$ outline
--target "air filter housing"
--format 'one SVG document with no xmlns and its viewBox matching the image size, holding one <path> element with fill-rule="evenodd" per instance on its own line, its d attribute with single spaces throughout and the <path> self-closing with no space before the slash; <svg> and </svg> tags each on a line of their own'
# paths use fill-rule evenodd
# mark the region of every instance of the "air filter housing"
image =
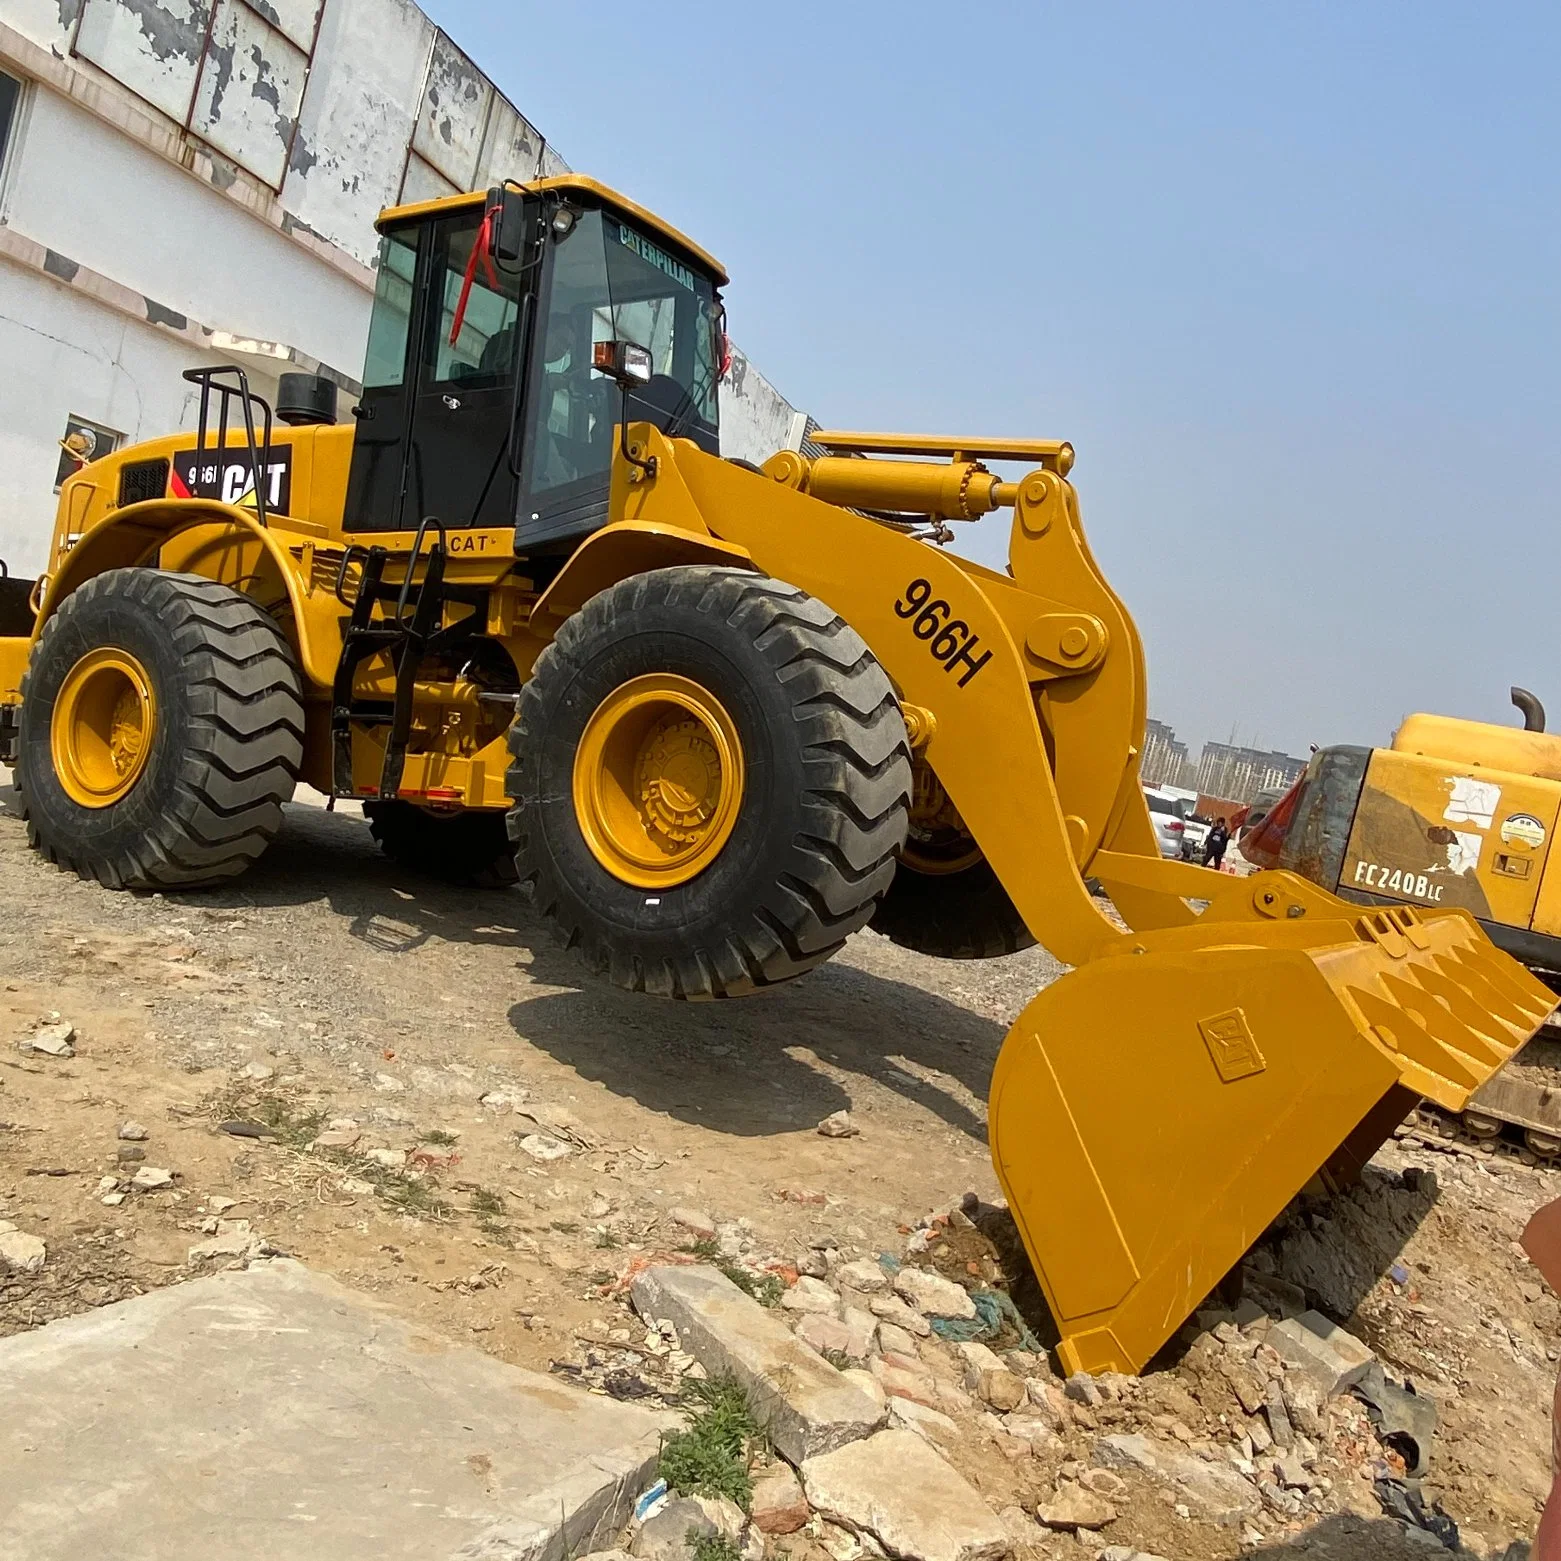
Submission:
<svg viewBox="0 0 1561 1561">
<path fill-rule="evenodd" d="M 334 383 L 323 376 L 303 373 L 285 373 L 279 377 L 276 412 L 278 420 L 295 427 L 336 423 L 337 389 Z"/>
</svg>

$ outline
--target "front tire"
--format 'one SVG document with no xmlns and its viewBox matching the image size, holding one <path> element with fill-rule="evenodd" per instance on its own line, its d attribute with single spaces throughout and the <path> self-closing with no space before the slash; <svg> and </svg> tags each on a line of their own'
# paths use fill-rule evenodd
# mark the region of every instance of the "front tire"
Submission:
<svg viewBox="0 0 1561 1561">
<path fill-rule="evenodd" d="M 587 601 L 538 660 L 511 731 L 510 826 L 522 885 L 559 935 L 599 973 L 626 989 L 687 999 L 736 996 L 800 975 L 830 957 L 872 914 L 890 883 L 906 831 L 911 761 L 905 727 L 888 677 L 856 632 L 825 605 L 781 581 L 726 567 L 684 566 L 634 576 Z"/>
<path fill-rule="evenodd" d="M 197 888 L 235 878 L 261 854 L 282 825 L 282 804 L 291 797 L 302 755 L 304 721 L 298 670 L 275 620 L 247 596 L 201 576 L 140 568 L 110 570 L 74 590 L 48 622 L 32 654 L 24 682 L 16 779 L 31 844 L 52 863 L 115 889 Z"/>
</svg>

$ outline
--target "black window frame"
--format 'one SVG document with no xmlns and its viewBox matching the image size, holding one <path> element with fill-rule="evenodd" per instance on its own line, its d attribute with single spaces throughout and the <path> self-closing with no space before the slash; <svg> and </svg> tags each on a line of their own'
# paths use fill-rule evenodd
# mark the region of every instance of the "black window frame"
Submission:
<svg viewBox="0 0 1561 1561">
<path fill-rule="evenodd" d="M 0 69 L 0 174 L 4 173 L 16 126 L 26 85 L 23 79 Z"/>
</svg>

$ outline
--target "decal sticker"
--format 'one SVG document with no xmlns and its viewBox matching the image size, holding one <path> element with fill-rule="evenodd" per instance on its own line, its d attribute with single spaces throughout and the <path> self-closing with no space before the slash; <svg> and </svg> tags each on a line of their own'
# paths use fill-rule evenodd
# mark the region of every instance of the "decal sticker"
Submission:
<svg viewBox="0 0 1561 1561">
<path fill-rule="evenodd" d="M 1466 777 L 1449 777 L 1445 783 L 1450 787 L 1450 799 L 1443 816 L 1448 823 L 1469 822 L 1481 829 L 1489 829 L 1500 801 L 1501 789 L 1499 785 Z"/>
<path fill-rule="evenodd" d="M 902 598 L 895 601 L 894 612 L 902 619 L 913 620 L 911 627 L 913 635 L 927 644 L 930 654 L 949 672 L 962 671 L 956 685 L 963 689 L 991 659 L 991 649 L 982 651 L 979 656 L 972 655 L 981 642 L 962 619 L 952 618 L 952 607 L 942 598 L 932 599 L 932 583 L 923 577 L 909 583 Z"/>
<path fill-rule="evenodd" d="M 1435 903 L 1441 900 L 1445 885 L 1437 882 L 1426 875 L 1400 869 L 1392 869 L 1362 860 L 1357 862 L 1353 878 L 1355 884 L 1387 893 L 1398 893 Z"/>
<path fill-rule="evenodd" d="M 170 492 L 177 498 L 208 498 L 250 509 L 256 508 L 255 483 L 246 449 L 229 446 L 219 449 L 213 446 L 200 453 L 192 449 L 173 453 Z M 292 462 L 291 444 L 280 444 L 272 446 L 262 470 L 266 509 L 279 514 L 290 514 Z"/>
<path fill-rule="evenodd" d="M 1518 813 L 1507 818 L 1500 827 L 1500 836 L 1504 843 L 1535 849 L 1544 844 L 1546 832 L 1543 822 L 1530 814 Z"/>
</svg>

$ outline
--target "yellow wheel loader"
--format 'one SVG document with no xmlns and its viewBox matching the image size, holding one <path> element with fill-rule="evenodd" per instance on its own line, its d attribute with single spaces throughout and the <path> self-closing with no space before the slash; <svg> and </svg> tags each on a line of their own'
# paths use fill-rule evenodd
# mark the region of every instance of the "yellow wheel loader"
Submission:
<svg viewBox="0 0 1561 1561">
<path fill-rule="evenodd" d="M 1549 859 L 1561 809 L 1561 737 L 1546 732 L 1544 708 L 1531 692 L 1514 686 L 1509 695 L 1525 721 L 1522 729 L 1428 714 L 1408 715 L 1385 750 L 1343 745 L 1318 751 L 1297 783 L 1242 845 L 1243 854 L 1262 865 L 1294 871 L 1363 906 L 1459 907 L 1475 918 L 1488 937 L 1553 991 L 1561 991 L 1561 857 Z M 1509 1131 L 1543 1159 L 1561 1157 L 1561 1044 L 1553 1015 L 1545 1030 L 1469 1099 L 1458 1122 L 1472 1137 L 1488 1140 Z"/>
<path fill-rule="evenodd" d="M 1551 997 L 1460 909 L 1354 906 L 1286 871 L 1238 879 L 1160 858 L 1138 779 L 1146 684 L 1138 632 L 1089 552 L 1063 441 L 818 433 L 823 456 L 778 451 L 760 471 L 719 456 L 717 386 L 723 368 L 722 267 L 679 231 L 592 180 L 568 176 L 386 211 L 362 393 L 349 426 L 333 423 L 330 386 L 289 380 L 274 419 L 237 370 L 200 370 L 200 426 L 93 462 L 63 485 L 48 572 L 29 588 L 26 622 L 0 644 L 0 726 L 36 848 L 65 868 L 125 888 L 187 887 L 229 880 L 265 849 L 296 779 L 363 804 L 387 850 L 473 880 L 517 880 L 565 942 L 617 985 L 673 998 L 731 998 L 807 972 L 865 925 L 928 954 L 978 958 L 1040 942 L 1075 969 L 1034 997 L 1005 1039 L 990 1091 L 991 1153 L 1056 1321 L 1068 1370 L 1140 1369 L 1304 1185 L 1350 1177 L 1422 1095 L 1456 1110 L 1541 1023 Z M 1012 513 L 1008 568 L 989 569 L 944 551 L 950 525 L 1000 509 Z M 1103 883 L 1131 932 L 1102 914 L 1084 875 Z M 1004 481 L 987 462 L 1028 468 Z"/>
</svg>

